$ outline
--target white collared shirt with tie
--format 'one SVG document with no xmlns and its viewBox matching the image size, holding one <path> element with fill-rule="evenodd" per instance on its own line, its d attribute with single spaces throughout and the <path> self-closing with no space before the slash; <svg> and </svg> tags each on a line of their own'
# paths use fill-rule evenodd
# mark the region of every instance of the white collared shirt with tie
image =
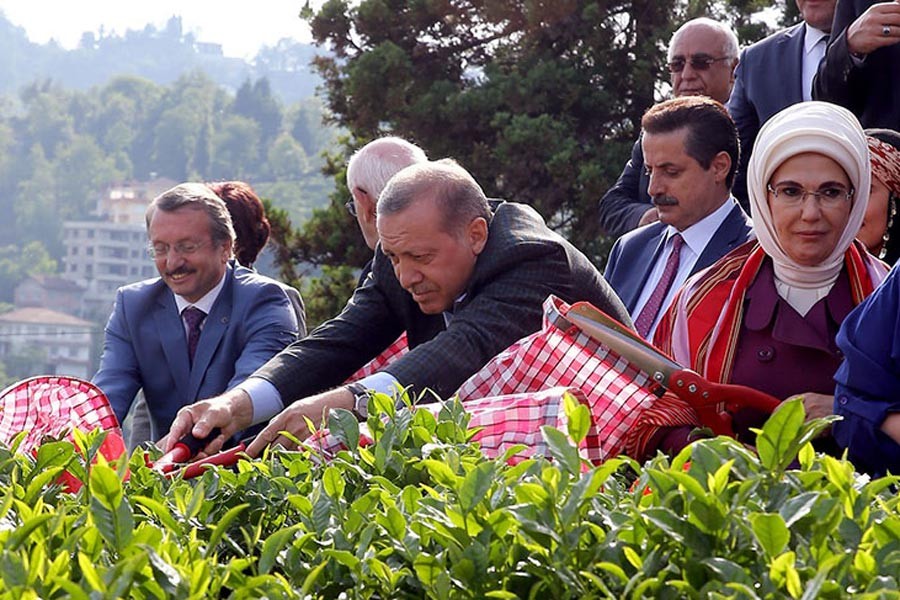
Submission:
<svg viewBox="0 0 900 600">
<path fill-rule="evenodd" d="M 680 232 L 671 226 L 667 226 L 665 234 L 666 238 L 665 247 L 657 258 L 642 290 L 631 316 L 636 319 L 653 292 L 663 273 L 667 259 L 672 250 L 672 237 L 679 232 L 684 241 L 680 254 L 679 266 L 671 286 L 662 303 L 655 320 L 649 331 L 647 339 L 652 340 L 660 319 L 672 301 L 676 293 L 682 286 L 710 240 L 725 220 L 735 204 L 735 199 L 729 198 L 722 206 L 693 225 Z"/>
</svg>

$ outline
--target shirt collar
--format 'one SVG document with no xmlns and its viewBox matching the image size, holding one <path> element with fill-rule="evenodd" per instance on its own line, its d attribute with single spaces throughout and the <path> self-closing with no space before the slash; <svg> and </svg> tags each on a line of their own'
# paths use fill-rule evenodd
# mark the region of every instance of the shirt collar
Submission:
<svg viewBox="0 0 900 600">
<path fill-rule="evenodd" d="M 810 26 L 807 24 L 805 28 L 804 45 L 804 51 L 807 56 L 819 42 L 822 39 L 828 36 L 828 33 Z"/>
<path fill-rule="evenodd" d="M 183 310 L 189 306 L 194 306 L 208 315 L 211 311 L 212 307 L 221 291 L 225 280 L 225 275 L 228 271 L 227 267 L 225 272 L 216 286 L 196 302 L 191 302 L 179 295 L 174 294 L 176 305 L 179 315 L 182 314 Z"/>
<path fill-rule="evenodd" d="M 695 255 L 699 256 L 718 229 L 726 219 L 733 208 L 736 201 L 730 196 L 720 207 L 693 225 L 680 232 L 670 225 L 667 228 L 666 239 L 668 244 L 673 236 L 680 233 L 685 243 Z"/>
</svg>

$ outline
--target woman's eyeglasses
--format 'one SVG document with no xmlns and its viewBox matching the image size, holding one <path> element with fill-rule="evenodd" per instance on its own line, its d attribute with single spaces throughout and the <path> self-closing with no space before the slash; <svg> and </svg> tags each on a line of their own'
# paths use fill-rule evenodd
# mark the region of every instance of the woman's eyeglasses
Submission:
<svg viewBox="0 0 900 600">
<path fill-rule="evenodd" d="M 852 199 L 855 192 L 854 187 L 847 188 L 840 186 L 831 186 L 815 191 L 808 190 L 796 185 L 788 184 L 773 186 L 768 183 L 767 188 L 775 200 L 784 206 L 794 207 L 802 204 L 808 196 L 812 196 L 821 207 L 828 208 L 836 207 Z"/>
<path fill-rule="evenodd" d="M 730 57 L 715 58 L 707 55 L 699 54 L 691 56 L 687 59 L 680 57 L 675 58 L 667 64 L 669 71 L 673 73 L 678 73 L 682 72 L 686 64 L 689 62 L 692 69 L 696 71 L 704 71 L 709 70 L 713 63 L 730 60 Z"/>
</svg>

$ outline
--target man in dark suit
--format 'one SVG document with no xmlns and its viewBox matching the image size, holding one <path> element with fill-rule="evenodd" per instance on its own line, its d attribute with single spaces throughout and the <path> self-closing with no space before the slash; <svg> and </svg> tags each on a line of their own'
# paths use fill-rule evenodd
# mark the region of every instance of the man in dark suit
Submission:
<svg viewBox="0 0 900 600">
<path fill-rule="evenodd" d="M 671 75 L 673 96 L 702 95 L 710 97 L 724 104 L 728 100 L 734 81 L 735 68 L 738 63 L 738 40 L 736 34 L 725 25 L 707 18 L 698 18 L 683 24 L 673 35 L 668 48 L 668 64 Z M 656 221 L 658 217 L 656 209 L 651 203 L 647 189 L 649 178 L 644 169 L 644 162 L 640 137 L 634 144 L 631 157 L 616 183 L 602 198 L 599 205 L 599 217 L 601 229 L 609 237 L 617 238 L 639 226 Z"/>
<path fill-rule="evenodd" d="M 139 389 L 143 389 L 150 415 L 153 439 L 167 431 L 179 408 L 234 387 L 297 337 L 298 324 L 294 309 L 279 283 L 234 263 L 231 259 L 235 234 L 228 211 L 222 200 L 203 184 L 181 184 L 157 197 L 148 208 L 147 219 L 150 249 L 161 277 L 120 288 L 108 323 L 99 369 L 92 381 L 107 395 L 119 421 L 123 421 Z"/>
<path fill-rule="evenodd" d="M 465 170 L 449 160 L 409 166 L 391 179 L 377 203 L 377 229 L 381 240 L 369 278 L 355 292 L 341 314 L 276 356 L 236 391 L 182 409 L 169 434 L 168 443 L 189 432 L 203 438 L 216 426 L 223 431 L 207 448 L 216 451 L 225 436 L 278 413 L 247 450 L 254 455 L 272 441 L 288 442 L 277 433 L 284 429 L 302 438 L 308 435 L 305 418 L 319 424 L 329 408 L 346 408 L 365 416 L 368 389 L 390 393 L 399 385 L 417 394 L 427 388 L 446 398 L 499 351 L 541 328 L 543 300 L 552 293 L 569 302 L 586 300 L 625 323 L 631 323 L 626 310 L 597 270 L 584 255 L 548 227 L 532 207 L 510 202 L 502 203 L 492 212 L 481 188 Z M 402 330 L 407 330 L 411 352 L 388 364 L 385 369 L 350 386 L 340 386 L 347 377 L 393 342 Z"/>
<path fill-rule="evenodd" d="M 900 2 L 875 2 L 871 0 L 841 0 L 838 4 L 832 25 L 833 39 L 821 64 L 814 84 L 814 98 L 843 105 L 853 112 L 865 128 L 884 128 L 900 130 Z"/>
<path fill-rule="evenodd" d="M 711 264 L 731 250 L 749 239 L 751 232 L 751 221 L 730 194 L 739 154 L 737 132 L 734 124 L 723 106 L 710 98 L 694 96 L 669 100 L 651 107 L 642 119 L 643 136 L 642 145 L 646 167 L 650 175 L 649 192 L 659 212 L 660 221 L 637 229 L 619 239 L 611 251 L 605 275 L 629 311 L 639 334 L 650 341 L 660 318 L 677 290 L 688 276 Z"/>
<path fill-rule="evenodd" d="M 740 136 L 741 160 L 734 186 L 734 195 L 747 206 L 746 169 L 758 131 L 769 118 L 786 107 L 812 98 L 812 81 L 825 50 L 835 11 L 835 0 L 796 0 L 803 22 L 775 33 L 748 47 L 741 53 L 733 91 L 726 107 L 736 123 Z"/>
</svg>

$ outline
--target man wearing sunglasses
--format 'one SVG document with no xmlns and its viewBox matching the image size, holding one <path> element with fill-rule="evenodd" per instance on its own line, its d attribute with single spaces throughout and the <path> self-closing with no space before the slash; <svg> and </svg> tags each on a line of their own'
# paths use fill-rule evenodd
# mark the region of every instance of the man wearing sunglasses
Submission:
<svg viewBox="0 0 900 600">
<path fill-rule="evenodd" d="M 734 74 L 738 59 L 738 42 L 736 34 L 725 25 L 707 18 L 698 18 L 683 24 L 673 35 L 669 45 L 667 58 L 673 95 L 677 97 L 696 95 L 707 96 L 723 104 L 728 100 L 734 81 Z M 634 145 L 631 157 L 615 185 L 600 199 L 599 214 L 601 228 L 608 237 L 617 238 L 638 227 L 657 221 L 659 217 L 648 193 L 649 178 L 645 172 L 640 137 Z"/>
<path fill-rule="evenodd" d="M 733 193 L 742 203 L 747 201 L 746 171 L 752 149 L 759 129 L 772 116 L 790 105 L 812 99 L 812 82 L 827 45 L 837 0 L 795 0 L 803 21 L 793 26 L 778 32 L 746 48 L 741 54 L 733 92 L 728 102 L 727 107 L 738 128 L 741 147 L 741 161 L 735 181 Z"/>
</svg>

